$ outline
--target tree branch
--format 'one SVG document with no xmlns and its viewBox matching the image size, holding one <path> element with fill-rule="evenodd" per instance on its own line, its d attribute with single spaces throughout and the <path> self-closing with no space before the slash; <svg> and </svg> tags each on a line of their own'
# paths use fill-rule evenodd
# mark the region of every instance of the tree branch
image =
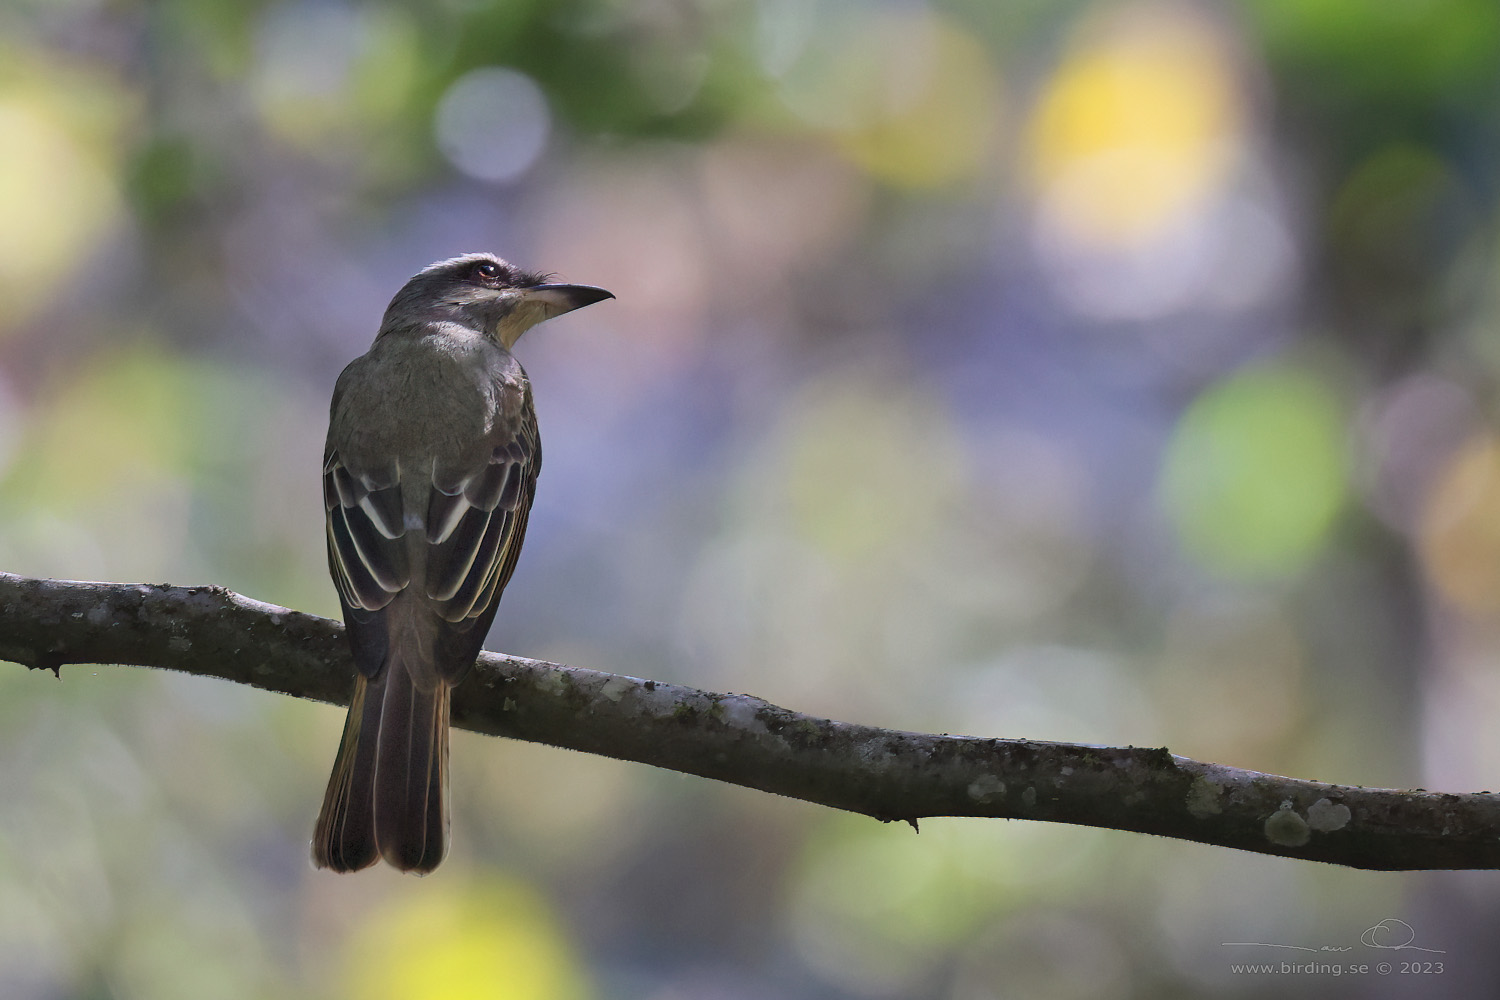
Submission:
<svg viewBox="0 0 1500 1000">
<path fill-rule="evenodd" d="M 453 696 L 453 724 L 469 730 L 554 745 L 707 777 L 891 821 L 934 816 L 979 816 L 1037 820 L 1140 832 L 1263 853 L 1379 870 L 1500 868 L 1500 794 L 1451 794 L 1332 785 L 1202 763 L 1158 749 L 1109 747 L 902 732 L 802 715 L 748 695 L 724 694 L 488 652 Z M 172 669 L 342 705 L 349 699 L 353 670 L 340 623 L 247 599 L 222 588 L 38 580 L 0 573 L 0 657 L 34 668 L 58 669 L 68 663 L 119 663 Z"/>
</svg>

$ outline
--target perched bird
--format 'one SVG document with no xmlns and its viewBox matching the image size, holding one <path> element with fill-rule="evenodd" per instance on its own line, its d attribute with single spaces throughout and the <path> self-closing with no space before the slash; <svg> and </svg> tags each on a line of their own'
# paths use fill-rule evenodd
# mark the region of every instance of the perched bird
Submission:
<svg viewBox="0 0 1500 1000">
<path fill-rule="evenodd" d="M 509 350 L 527 329 L 544 320 L 613 296 L 599 287 L 553 283 L 484 252 L 436 262 L 413 277 L 392 299 L 370 351 L 347 366 L 335 384 L 322 473 L 328 557 L 358 672 L 343 735 L 311 846 L 315 865 L 340 871 L 359 871 L 381 858 L 402 871 L 430 872 L 446 855 L 448 835 L 447 778 L 450 691 L 473 666 L 520 552 L 542 458 L 529 380 Z"/>
</svg>

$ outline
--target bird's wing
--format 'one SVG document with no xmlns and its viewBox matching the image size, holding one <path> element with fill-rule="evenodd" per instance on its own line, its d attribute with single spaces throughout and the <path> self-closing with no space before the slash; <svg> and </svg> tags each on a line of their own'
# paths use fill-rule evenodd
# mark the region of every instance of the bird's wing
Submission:
<svg viewBox="0 0 1500 1000">
<path fill-rule="evenodd" d="M 426 596 L 436 604 L 441 617 L 452 624 L 482 618 L 486 625 L 499 596 L 512 574 L 522 543 L 542 458 L 535 415 L 528 396 L 513 421 L 498 421 L 488 440 L 488 450 L 482 462 L 454 469 L 434 468 L 433 484 L 424 521 L 428 545 L 424 581 Z"/>
<path fill-rule="evenodd" d="M 537 425 L 529 394 L 512 420 L 497 419 L 477 459 L 446 468 L 434 463 L 423 470 L 396 466 L 378 469 L 350 468 L 331 442 L 326 452 L 323 479 L 330 569 L 345 607 L 345 618 L 360 671 L 371 678 L 377 674 L 390 650 L 387 615 L 380 613 L 409 585 L 417 584 L 436 620 L 448 626 L 428 633 L 425 653 L 413 661 L 432 667 L 435 676 L 455 683 L 469 669 L 483 642 L 502 591 L 512 575 L 522 544 L 542 458 Z M 425 472 L 431 476 L 426 510 L 417 521 L 404 507 L 402 479 Z M 419 545 L 407 532 L 421 532 Z"/>
<path fill-rule="evenodd" d="M 330 446 L 325 453 L 323 485 L 330 570 L 345 607 L 368 612 L 383 610 L 410 581 L 410 572 L 404 537 L 406 531 L 399 472 L 394 463 L 387 469 L 348 469 L 336 448 Z"/>
</svg>

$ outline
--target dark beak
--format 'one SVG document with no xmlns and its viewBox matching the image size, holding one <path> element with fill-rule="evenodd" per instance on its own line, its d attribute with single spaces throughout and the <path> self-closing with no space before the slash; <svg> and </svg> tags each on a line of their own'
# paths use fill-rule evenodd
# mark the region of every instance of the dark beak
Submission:
<svg viewBox="0 0 1500 1000">
<path fill-rule="evenodd" d="M 524 296 L 527 301 L 536 303 L 542 313 L 542 319 L 551 318 L 615 296 L 611 292 L 595 286 L 557 283 L 550 283 L 532 286 L 524 290 Z"/>
</svg>

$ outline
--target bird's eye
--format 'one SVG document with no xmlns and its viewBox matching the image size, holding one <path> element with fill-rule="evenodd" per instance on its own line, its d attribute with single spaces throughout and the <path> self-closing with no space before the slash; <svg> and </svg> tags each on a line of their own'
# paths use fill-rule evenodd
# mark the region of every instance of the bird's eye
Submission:
<svg viewBox="0 0 1500 1000">
<path fill-rule="evenodd" d="M 494 262 L 484 261 L 477 264 L 474 270 L 476 275 L 481 278 L 493 280 L 500 277 L 500 268 Z"/>
</svg>

